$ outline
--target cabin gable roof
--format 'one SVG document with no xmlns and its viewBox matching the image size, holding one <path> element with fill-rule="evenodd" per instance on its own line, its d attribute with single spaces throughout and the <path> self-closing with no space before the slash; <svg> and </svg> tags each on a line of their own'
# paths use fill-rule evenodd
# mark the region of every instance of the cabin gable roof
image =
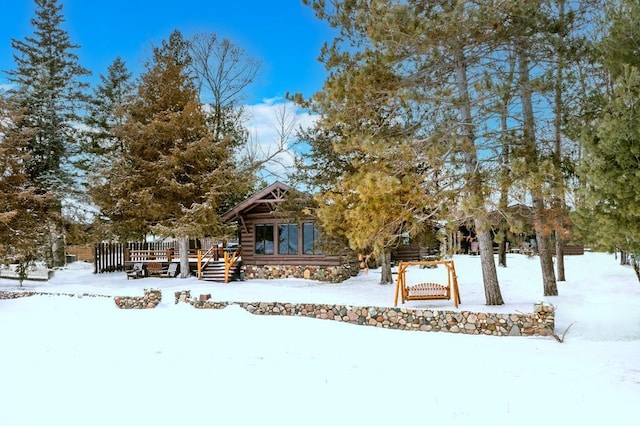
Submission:
<svg viewBox="0 0 640 426">
<path fill-rule="evenodd" d="M 272 210 L 275 209 L 276 205 L 284 201 L 286 194 L 290 192 L 293 188 L 281 182 L 277 181 L 251 196 L 231 209 L 222 216 L 222 221 L 225 223 L 231 222 L 237 220 L 242 215 L 260 205 L 270 205 Z"/>
</svg>

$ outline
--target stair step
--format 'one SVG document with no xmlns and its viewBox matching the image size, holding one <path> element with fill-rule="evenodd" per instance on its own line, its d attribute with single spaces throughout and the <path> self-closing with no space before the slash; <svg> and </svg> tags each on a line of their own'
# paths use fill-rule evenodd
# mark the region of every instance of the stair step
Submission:
<svg viewBox="0 0 640 426">
<path fill-rule="evenodd" d="M 225 265 L 223 261 L 216 262 L 210 263 L 202 270 L 202 280 L 206 281 L 219 282 L 224 283 L 224 277 Z M 240 265 L 237 263 L 231 267 L 230 272 L 230 277 L 238 273 L 240 269 Z"/>
</svg>

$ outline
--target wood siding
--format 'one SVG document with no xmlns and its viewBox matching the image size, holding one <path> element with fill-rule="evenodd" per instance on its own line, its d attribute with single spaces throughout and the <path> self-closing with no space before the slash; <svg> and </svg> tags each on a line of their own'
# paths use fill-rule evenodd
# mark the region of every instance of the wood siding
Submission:
<svg viewBox="0 0 640 426">
<path fill-rule="evenodd" d="M 282 218 L 276 218 L 268 212 L 264 212 L 252 213 L 260 209 L 254 209 L 251 214 L 244 216 L 242 220 L 239 224 L 240 236 L 240 243 L 243 248 L 242 259 L 245 264 L 261 266 L 266 265 L 305 265 L 328 266 L 337 266 L 343 263 L 343 256 L 319 254 L 309 255 L 302 254 L 303 248 L 303 241 L 302 224 L 298 224 L 298 254 L 278 254 L 277 228 L 279 224 L 293 223 Z M 274 224 L 274 254 L 255 254 L 255 224 Z M 309 220 L 302 223 L 312 223 L 314 220 Z"/>
<path fill-rule="evenodd" d="M 293 188 L 280 182 L 275 182 L 237 205 L 222 216 L 223 222 L 228 223 L 234 222 L 237 224 L 239 242 L 242 247 L 242 262 L 246 265 L 263 266 L 267 265 L 298 266 L 341 266 L 344 262 L 343 256 L 337 255 L 315 254 L 304 254 L 303 223 L 314 223 L 315 219 L 311 217 L 299 222 L 276 216 L 274 212 L 279 204 L 284 201 L 287 195 Z M 282 224 L 298 224 L 297 254 L 278 254 L 278 227 Z M 256 227 L 260 224 L 270 224 L 274 225 L 273 240 L 273 254 L 259 254 L 255 253 L 256 245 Z M 292 244 L 287 247 L 292 248 Z M 261 232 L 265 231 L 264 227 Z"/>
</svg>

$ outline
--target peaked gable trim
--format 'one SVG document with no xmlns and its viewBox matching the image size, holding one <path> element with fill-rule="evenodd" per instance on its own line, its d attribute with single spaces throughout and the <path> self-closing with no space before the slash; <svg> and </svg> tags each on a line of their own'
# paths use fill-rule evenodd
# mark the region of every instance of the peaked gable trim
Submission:
<svg viewBox="0 0 640 426">
<path fill-rule="evenodd" d="M 235 220 L 245 211 L 256 204 L 265 203 L 279 203 L 283 201 L 286 194 L 292 190 L 293 188 L 281 182 L 277 181 L 272 184 L 237 205 L 222 216 L 222 222 L 227 223 Z"/>
</svg>

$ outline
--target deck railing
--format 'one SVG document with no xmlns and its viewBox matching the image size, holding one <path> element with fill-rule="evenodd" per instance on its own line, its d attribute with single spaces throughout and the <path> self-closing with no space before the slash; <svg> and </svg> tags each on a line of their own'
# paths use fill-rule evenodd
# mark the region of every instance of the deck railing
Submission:
<svg viewBox="0 0 640 426">
<path fill-rule="evenodd" d="M 240 259 L 241 253 L 241 247 L 224 247 L 216 245 L 205 251 L 201 249 L 189 249 L 188 255 L 191 262 L 196 262 L 198 279 L 202 279 L 204 270 L 212 261 L 216 262 L 222 258 L 224 261 L 224 276 L 225 282 L 229 282 L 231 268 Z M 129 265 L 133 263 L 154 263 L 158 262 L 165 263 L 169 263 L 179 261 L 180 257 L 180 252 L 178 248 L 158 249 L 148 249 L 126 248 L 124 254 L 124 262 Z"/>
<path fill-rule="evenodd" d="M 203 253 L 202 250 L 198 250 L 197 257 L 197 275 L 199 280 L 201 280 L 203 275 L 203 271 L 211 261 L 218 261 L 221 257 L 224 259 L 225 269 L 224 274 L 226 284 L 229 280 L 230 269 L 241 256 L 241 247 L 227 247 L 215 246 Z"/>
</svg>

